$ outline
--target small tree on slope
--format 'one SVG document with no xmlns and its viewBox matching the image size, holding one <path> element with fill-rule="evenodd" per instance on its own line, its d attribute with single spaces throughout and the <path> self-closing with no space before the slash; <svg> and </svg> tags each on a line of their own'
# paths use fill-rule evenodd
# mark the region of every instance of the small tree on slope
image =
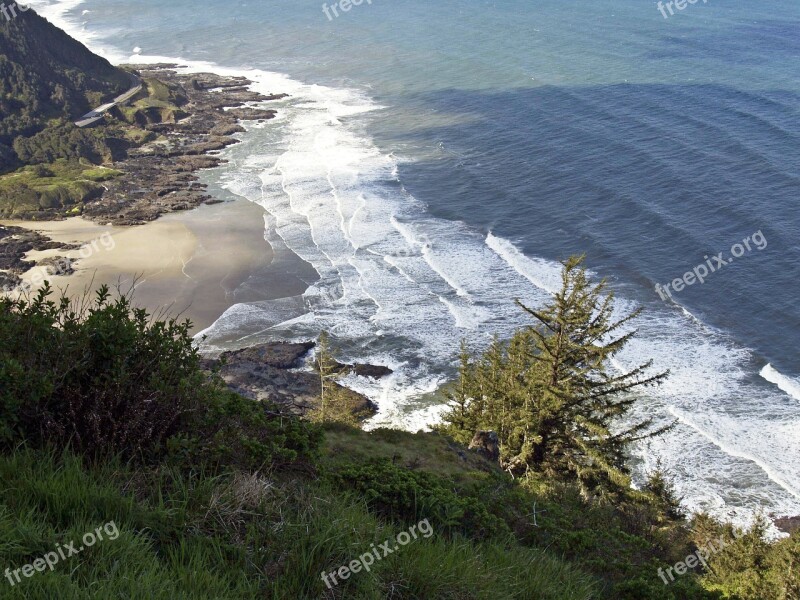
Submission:
<svg viewBox="0 0 800 600">
<path fill-rule="evenodd" d="M 348 394 L 346 389 L 336 383 L 342 372 L 342 366 L 334 358 L 332 353 L 329 334 L 323 330 L 320 336 L 316 352 L 315 367 L 320 380 L 320 393 L 318 406 L 309 412 L 309 417 L 312 421 L 321 422 L 339 422 L 355 427 L 361 427 L 360 419 L 363 415 L 359 411 L 352 396 Z"/>
<path fill-rule="evenodd" d="M 495 341 L 486 353 L 474 360 L 462 356 L 462 368 L 453 399 L 458 399 L 454 410 L 445 416 L 444 431 L 463 441 L 479 429 L 496 430 L 501 441 L 501 462 L 510 473 L 520 475 L 533 471 L 552 477 L 576 479 L 585 495 L 603 494 L 628 487 L 630 482 L 625 464 L 625 450 L 632 442 L 661 434 L 671 426 L 656 428 L 650 419 L 619 429 L 622 420 L 638 397 L 632 392 L 637 388 L 655 385 L 664 380 L 668 373 L 648 374 L 652 360 L 626 372 L 611 371 L 609 360 L 622 350 L 637 331 L 622 332 L 624 327 L 639 314 L 639 310 L 617 319 L 613 317 L 614 299 L 604 280 L 595 285 L 589 283 L 581 257 L 572 257 L 563 263 L 561 290 L 555 294 L 552 304 L 538 312 L 517 301 L 518 305 L 536 320 L 538 325 L 518 330 L 508 342 Z"/>
</svg>

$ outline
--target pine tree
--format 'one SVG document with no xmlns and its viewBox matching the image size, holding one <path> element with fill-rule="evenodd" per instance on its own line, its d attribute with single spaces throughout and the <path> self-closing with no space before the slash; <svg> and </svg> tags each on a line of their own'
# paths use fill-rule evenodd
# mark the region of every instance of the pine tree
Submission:
<svg viewBox="0 0 800 600">
<path fill-rule="evenodd" d="M 320 380 L 320 394 L 318 406 L 311 410 L 308 415 L 311 420 L 319 422 L 334 422 L 343 423 L 355 427 L 360 427 L 362 414 L 358 412 L 356 402 L 346 389 L 339 385 L 337 381 L 342 372 L 342 366 L 335 359 L 332 354 L 329 333 L 322 331 L 316 348 L 315 367 Z"/>
<path fill-rule="evenodd" d="M 551 476 L 577 480 L 586 495 L 602 494 L 629 487 L 630 482 L 625 464 L 626 452 L 632 442 L 664 433 L 668 427 L 654 428 L 650 419 L 622 428 L 621 422 L 637 399 L 635 389 L 660 383 L 668 373 L 647 374 L 653 363 L 647 362 L 625 372 L 612 372 L 610 362 L 636 334 L 635 329 L 622 334 L 624 327 L 639 314 L 639 310 L 617 319 L 613 316 L 614 298 L 605 281 L 591 285 L 582 266 L 584 257 L 572 257 L 563 263 L 561 290 L 555 294 L 552 304 L 537 312 L 518 301 L 519 306 L 536 320 L 538 324 L 517 331 L 508 343 L 495 342 L 477 361 L 463 356 L 456 412 L 463 416 L 456 420 L 449 412 L 444 431 L 466 428 L 459 437 L 469 437 L 477 429 L 493 429 L 501 440 L 501 460 L 507 470 L 517 476 L 532 470 Z"/>
<path fill-rule="evenodd" d="M 539 321 L 540 327 L 529 328 L 535 337 L 539 395 L 533 412 L 539 437 L 534 449 L 533 460 L 538 469 L 547 472 L 561 472 L 565 469 L 577 476 L 585 491 L 599 487 L 626 487 L 630 484 L 625 466 L 626 450 L 632 442 L 661 434 L 666 428 L 652 430 L 652 420 L 648 419 L 614 432 L 612 426 L 618 425 L 637 399 L 634 389 L 657 384 L 665 379 L 668 373 L 646 374 L 653 364 L 649 361 L 621 374 L 610 371 L 610 359 L 620 352 L 635 334 L 636 330 L 620 333 L 623 327 L 640 314 L 640 309 L 618 319 L 613 316 L 614 296 L 607 289 L 606 279 L 593 286 L 588 281 L 581 257 L 571 257 L 563 263 L 561 289 L 555 296 L 553 304 L 542 311 L 533 310 L 518 302 L 525 311 Z"/>
<path fill-rule="evenodd" d="M 449 435 L 459 443 L 468 444 L 474 433 L 479 427 L 476 412 L 477 407 L 473 400 L 475 395 L 472 356 L 466 343 L 462 340 L 459 358 L 460 364 L 458 378 L 455 383 L 446 393 L 450 409 L 443 417 L 444 425 L 437 428 L 440 432 Z"/>
</svg>

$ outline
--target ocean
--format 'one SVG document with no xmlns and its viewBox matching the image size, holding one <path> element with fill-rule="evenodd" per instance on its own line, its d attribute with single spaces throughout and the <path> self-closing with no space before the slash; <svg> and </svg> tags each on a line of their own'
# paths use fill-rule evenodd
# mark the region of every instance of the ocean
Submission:
<svg viewBox="0 0 800 600">
<path fill-rule="evenodd" d="M 741 522 L 755 514 L 800 515 L 800 306 L 796 303 L 800 270 L 800 70 L 800 4 L 791 0 L 762 3 L 709 0 L 662 12 L 655 1 L 609 0 L 581 3 L 558 0 L 440 0 L 365 0 L 345 11 L 336 4 L 290 0 L 233 1 L 71 0 L 33 5 L 54 22 L 115 62 L 177 62 L 190 68 L 246 75 L 259 90 L 290 95 L 269 105 L 279 111 L 275 121 L 249 125 L 241 143 L 223 152 L 230 163 L 202 175 L 216 193 L 246 198 L 269 211 L 264 234 L 279 259 L 307 261 L 317 273 L 302 296 L 235 305 L 203 332 L 208 350 L 236 347 L 276 338 L 306 339 L 328 329 L 343 359 L 391 366 L 396 373 L 382 382 L 353 379 L 347 383 L 371 396 L 381 408 L 371 425 L 419 429 L 436 420 L 442 408 L 441 386 L 452 378 L 458 344 L 463 338 L 477 348 L 528 323 L 513 299 L 541 307 L 558 284 L 559 260 L 582 252 L 595 278 L 607 277 L 623 311 L 643 306 L 638 335 L 614 365 L 622 369 L 650 359 L 672 377 L 643 398 L 637 414 L 680 423 L 668 434 L 637 449 L 631 461 L 638 480 L 659 461 L 673 474 L 686 507 Z"/>
</svg>

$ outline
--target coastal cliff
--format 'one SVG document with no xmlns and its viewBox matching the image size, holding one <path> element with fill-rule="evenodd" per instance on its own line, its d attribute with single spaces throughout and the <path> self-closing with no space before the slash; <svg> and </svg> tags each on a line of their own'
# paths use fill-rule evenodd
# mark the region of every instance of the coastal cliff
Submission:
<svg viewBox="0 0 800 600">
<path fill-rule="evenodd" d="M 24 163 L 14 147 L 22 139 L 29 138 L 53 125 L 51 121 L 67 122 L 89 111 L 93 106 L 126 90 L 131 82 L 128 74 L 97 55 L 31 10 L 26 10 L 11 20 L 0 18 L 0 174 Z"/>
<path fill-rule="evenodd" d="M 336 381 L 344 373 L 377 378 L 391 375 L 387 367 L 336 362 L 326 333 L 311 358 L 313 343 L 273 342 L 202 357 L 189 322 L 150 314 L 102 285 L 79 298 L 53 297 L 47 285 L 32 297 L 0 297 L 0 551 L 7 568 L 0 582 L 2 598 L 188 598 L 361 599 L 404 598 L 557 600 L 646 599 L 787 600 L 798 597 L 798 535 L 768 544 L 763 520 L 745 532 L 704 515 L 686 516 L 668 474 L 657 470 L 641 488 L 595 478 L 605 455 L 582 456 L 587 444 L 607 433 L 577 412 L 543 430 L 529 406 L 558 402 L 557 393 L 544 398 L 528 360 L 542 360 L 530 343 L 533 328 L 519 331 L 514 355 L 505 353 L 500 339 L 489 357 L 462 352 L 462 380 L 446 389 L 451 406 L 450 427 L 415 433 L 389 429 L 362 431 L 362 420 L 378 407 Z M 17 95 L 35 127 L 21 130 L 0 151 L 14 170 L 0 177 L 0 214 L 47 220 L 79 215 L 98 223 L 136 227 L 162 215 L 216 202 L 194 173 L 221 164 L 216 152 L 238 142 L 244 120 L 271 120 L 279 94 L 264 96 L 251 92 L 248 80 L 208 74 L 181 74 L 175 65 L 130 65 L 122 72 L 65 41 L 45 21 L 25 14 L 5 38 L 23 49 L 51 34 L 97 79 L 93 84 L 75 87 L 73 102 L 55 103 L 56 125 L 46 125 L 37 103 L 60 93 L 43 71 L 30 77 L 14 62 Z M 69 252 L 74 247 L 15 226 L 0 226 L 0 284 L 18 285 L 22 272 L 57 257 L 32 258 L 39 251 Z M 78 128 L 71 120 L 129 85 L 131 75 L 143 84 L 129 103 L 114 107 L 91 129 Z M 45 559 L 89 536 L 93 541 L 50 564 Z M 353 410 L 343 417 L 319 409 L 327 400 Z M 520 460 L 503 464 L 502 457 L 515 442 Z M 795 518 L 778 522 L 788 531 L 798 526 Z M 561 399 L 571 394 L 573 382 L 558 391 Z M 531 449 L 550 441 L 539 458 Z M 615 456 L 624 475 L 623 447 Z M 559 323 L 579 321 L 579 310 Z M 579 370 L 599 361 L 580 359 Z M 10 62 L 0 46 L 0 66 Z M 578 468 L 558 469 L 566 461 Z"/>
</svg>

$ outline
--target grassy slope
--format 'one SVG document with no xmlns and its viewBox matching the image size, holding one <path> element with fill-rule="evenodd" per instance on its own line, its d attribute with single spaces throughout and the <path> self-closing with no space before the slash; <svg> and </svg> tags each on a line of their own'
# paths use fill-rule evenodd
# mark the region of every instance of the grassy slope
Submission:
<svg viewBox="0 0 800 600">
<path fill-rule="evenodd" d="M 494 599 L 498 598 L 595 599 L 596 582 L 580 570 L 540 549 L 509 548 L 499 542 L 479 543 L 460 538 L 422 537 L 374 565 L 371 572 L 355 575 L 329 595 L 318 574 L 340 567 L 406 528 L 373 515 L 361 500 L 315 479 L 235 475 L 191 478 L 165 468 L 137 472 L 115 464 L 86 469 L 72 456 L 57 457 L 19 449 L 13 456 L 0 456 L 0 476 L 4 482 L 0 497 L 0 564 L 16 568 L 112 520 L 120 530 L 119 539 L 102 542 L 11 588 L 7 580 L 0 581 L 0 595 L 4 598 L 262 598 L 300 599 L 329 597 L 362 599 L 411 598 Z M 336 432 L 327 441 L 331 449 L 343 439 Z M 454 470 L 466 475 L 470 470 L 455 462 Z M 440 445 L 439 439 L 422 442 L 430 449 Z M 447 462 L 437 458 L 441 470 Z"/>
<path fill-rule="evenodd" d="M 120 114 L 125 121 L 132 124 L 144 125 L 148 123 L 161 122 L 175 122 L 189 115 L 178 106 L 186 103 L 186 97 L 178 90 L 173 89 L 157 79 L 147 78 L 144 81 L 144 88 L 129 106 L 120 107 Z"/>
<path fill-rule="evenodd" d="M 800 596 L 800 535 L 769 545 L 755 529 L 734 542 L 731 530 L 705 517 L 689 525 L 670 513 L 670 496 L 625 490 L 614 503 L 584 502 L 574 485 L 540 477 L 516 480 L 440 435 L 378 430 L 369 433 L 339 425 L 320 427 L 277 413 L 276 407 L 239 397 L 203 371 L 186 323 L 157 322 L 101 288 L 93 304 L 48 301 L 46 291 L 30 302 L 0 300 L 0 535 L 0 568 L 18 569 L 71 542 L 80 547 L 82 536 L 113 521 L 121 533 L 15 585 L 0 576 L 0 598 L 267 598 L 299 600 L 317 598 L 378 599 L 554 599 L 674 600 L 722 598 L 702 589 L 701 584 L 733 600 L 797 600 Z M 425 520 L 431 527 L 424 535 L 327 591 L 319 574 L 338 569 Z M 709 558 L 709 571 L 702 579 L 695 569 L 666 587 L 656 574 L 722 534 L 730 543 Z M 81 451 L 83 460 L 62 450 L 47 451 L 53 446 Z M 126 465 L 113 458 L 113 452 L 137 462 Z"/>
<path fill-rule="evenodd" d="M 81 203 L 96 197 L 101 191 L 101 183 L 121 174 L 119 171 L 78 161 L 69 161 L 61 159 L 47 166 L 24 167 L 14 172 L 0 177 L 0 195 L 3 199 L 0 209 L 0 215 L 11 216 L 36 212 L 42 209 L 61 209 L 66 214 L 79 214 Z"/>
</svg>

